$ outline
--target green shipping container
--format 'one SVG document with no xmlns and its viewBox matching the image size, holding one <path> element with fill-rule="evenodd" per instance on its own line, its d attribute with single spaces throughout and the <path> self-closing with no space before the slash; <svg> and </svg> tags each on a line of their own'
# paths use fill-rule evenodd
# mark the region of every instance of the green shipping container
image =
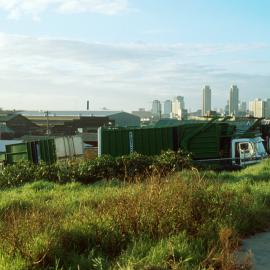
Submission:
<svg viewBox="0 0 270 270">
<path fill-rule="evenodd" d="M 99 145 L 99 150 L 100 154 L 109 154 L 113 156 L 117 156 L 126 155 L 135 152 L 147 155 L 155 155 L 159 154 L 163 151 L 170 150 L 177 150 L 177 142 L 174 141 L 174 133 L 178 132 L 174 126 L 169 128 L 143 128 L 121 129 L 112 129 L 100 128 L 99 132 L 99 136 L 101 139 Z"/>
<path fill-rule="evenodd" d="M 15 162 L 24 161 L 28 161 L 30 157 L 29 158 L 27 147 L 27 143 L 19 143 L 21 144 L 7 145 L 6 148 L 6 160 L 8 164 L 17 163 Z"/>
<path fill-rule="evenodd" d="M 155 155 L 159 154 L 163 151 L 170 150 L 176 151 L 180 149 L 193 153 L 193 159 L 201 159 L 226 157 L 230 154 L 230 141 L 235 131 L 235 127 L 226 123 L 221 122 L 217 123 L 210 121 L 206 123 L 185 123 L 174 127 L 152 128 L 122 129 L 113 129 L 99 128 L 99 155 L 105 154 L 109 154 L 113 156 L 120 156 L 136 152 L 147 155 Z"/>
<path fill-rule="evenodd" d="M 35 141 L 31 142 L 23 143 L 11 145 L 7 145 L 6 148 L 6 160 L 8 164 L 11 164 L 16 163 L 22 161 L 30 161 L 36 164 L 40 163 L 42 161 L 48 164 L 52 164 L 56 161 L 56 157 L 54 139 L 50 139 L 48 140 Z"/>
<path fill-rule="evenodd" d="M 1 163 L 6 161 L 6 154 L 1 152 L 0 155 L 0 161 Z"/>
<path fill-rule="evenodd" d="M 193 154 L 193 159 L 210 159 L 214 158 L 227 157 L 230 151 L 230 142 L 234 132 L 234 127 L 226 123 L 217 123 L 209 122 L 205 124 L 187 124 L 179 126 L 179 134 L 180 148 Z"/>
</svg>

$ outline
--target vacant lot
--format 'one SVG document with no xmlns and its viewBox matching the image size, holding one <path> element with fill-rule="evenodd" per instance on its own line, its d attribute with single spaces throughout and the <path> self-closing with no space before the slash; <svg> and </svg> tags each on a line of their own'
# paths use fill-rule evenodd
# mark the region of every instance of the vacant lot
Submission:
<svg viewBox="0 0 270 270">
<path fill-rule="evenodd" d="M 46 181 L 38 181 L 19 187 L 0 191 L 0 269 L 138 269 L 237 269 L 231 251 L 238 247 L 240 238 L 269 227 L 270 218 L 270 162 L 268 160 L 258 165 L 250 167 L 240 172 L 217 173 L 209 171 L 199 172 L 195 170 L 184 171 L 165 178 L 153 177 L 146 179 L 137 179 L 137 183 L 126 183 L 116 180 L 99 182 L 88 186 L 77 183 L 59 184 Z"/>
</svg>

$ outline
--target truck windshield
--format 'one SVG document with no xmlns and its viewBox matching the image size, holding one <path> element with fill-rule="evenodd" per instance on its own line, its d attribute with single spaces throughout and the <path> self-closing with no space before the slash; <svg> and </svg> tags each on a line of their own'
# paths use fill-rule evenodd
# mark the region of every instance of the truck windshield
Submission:
<svg viewBox="0 0 270 270">
<path fill-rule="evenodd" d="M 249 149 L 249 144 L 247 143 L 241 143 L 240 146 L 240 150 L 244 152 L 247 152 Z"/>
<path fill-rule="evenodd" d="M 252 144 L 248 142 L 242 142 L 244 143 L 240 143 L 239 146 L 240 154 L 248 155 L 252 155 L 254 152 L 254 148 Z"/>
</svg>

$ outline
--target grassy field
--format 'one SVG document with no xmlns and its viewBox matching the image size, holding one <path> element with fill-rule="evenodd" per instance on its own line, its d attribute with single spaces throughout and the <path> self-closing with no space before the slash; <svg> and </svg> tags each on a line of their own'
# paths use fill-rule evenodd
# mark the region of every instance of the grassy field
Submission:
<svg viewBox="0 0 270 270">
<path fill-rule="evenodd" d="M 211 171 L 199 172 L 195 170 L 184 171 L 165 178 L 154 177 L 133 183 L 125 183 L 118 181 L 102 181 L 88 186 L 77 183 L 60 184 L 44 181 L 39 181 L 15 188 L 0 191 L 0 269 L 18 270 L 23 269 L 113 269 L 153 269 L 219 269 L 230 270 L 237 269 L 232 253 L 237 247 L 241 238 L 266 229 L 270 223 L 270 160 L 237 172 L 216 173 Z M 238 269 L 248 269 L 248 265 L 243 267 Z"/>
</svg>

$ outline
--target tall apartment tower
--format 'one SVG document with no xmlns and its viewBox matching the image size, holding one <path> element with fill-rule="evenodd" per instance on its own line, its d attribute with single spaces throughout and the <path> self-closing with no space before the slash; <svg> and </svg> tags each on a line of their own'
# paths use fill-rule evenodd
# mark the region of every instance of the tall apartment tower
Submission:
<svg viewBox="0 0 270 270">
<path fill-rule="evenodd" d="M 243 101 L 241 102 L 239 102 L 239 110 L 240 112 L 245 113 L 247 112 L 247 102 Z"/>
<path fill-rule="evenodd" d="M 235 85 L 233 85 L 230 90 L 229 107 L 229 115 L 233 115 L 237 116 L 238 114 L 239 108 L 238 110 L 239 100 L 239 90 L 237 86 Z"/>
<path fill-rule="evenodd" d="M 203 92 L 202 109 L 202 116 L 206 116 L 209 111 L 210 113 L 211 109 L 211 90 L 210 86 L 206 86 L 203 88 Z"/>
<path fill-rule="evenodd" d="M 172 101 L 170 100 L 166 100 L 164 103 L 164 113 L 163 111 L 164 115 L 165 115 L 169 117 L 172 112 Z"/>
<path fill-rule="evenodd" d="M 174 98 L 172 102 L 172 116 L 173 118 L 182 119 L 186 118 L 187 112 L 185 109 L 184 97 L 180 96 L 178 96 Z"/>
<path fill-rule="evenodd" d="M 265 117 L 266 106 L 266 102 L 258 98 L 256 99 L 255 100 L 250 102 L 249 105 L 249 110 L 251 115 L 255 117 L 262 118 L 260 117 Z"/>
<path fill-rule="evenodd" d="M 152 114 L 157 116 L 161 116 L 161 104 L 159 100 L 154 100 L 152 103 Z"/>
</svg>

